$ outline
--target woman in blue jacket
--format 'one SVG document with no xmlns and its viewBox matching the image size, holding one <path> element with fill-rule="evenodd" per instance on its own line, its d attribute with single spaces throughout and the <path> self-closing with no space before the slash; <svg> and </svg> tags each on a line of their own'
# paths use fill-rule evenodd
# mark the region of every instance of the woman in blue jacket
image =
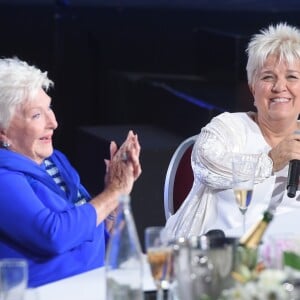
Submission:
<svg viewBox="0 0 300 300">
<path fill-rule="evenodd" d="M 105 250 L 110 229 L 113 223 L 118 203 L 118 197 L 122 194 L 129 194 L 133 187 L 134 181 L 139 177 L 141 170 L 139 159 L 140 149 L 137 135 L 130 131 L 126 139 L 119 149 L 113 141 L 110 146 L 110 159 L 106 161 L 105 189 L 93 199 L 80 182 L 79 175 L 64 155 L 57 150 L 53 149 L 52 136 L 58 125 L 54 113 L 51 108 L 51 99 L 46 92 L 53 83 L 47 76 L 47 72 L 42 72 L 37 68 L 15 58 L 0 59 L 0 250 L 0 258 L 25 258 L 29 265 L 29 286 L 37 286 L 104 265 Z"/>
</svg>

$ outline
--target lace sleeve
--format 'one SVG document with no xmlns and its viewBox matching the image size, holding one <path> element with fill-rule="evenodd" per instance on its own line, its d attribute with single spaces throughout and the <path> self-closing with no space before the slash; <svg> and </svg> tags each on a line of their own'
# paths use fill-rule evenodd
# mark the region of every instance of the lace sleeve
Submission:
<svg viewBox="0 0 300 300">
<path fill-rule="evenodd" d="M 196 141 L 192 154 L 192 164 L 194 175 L 196 179 L 215 189 L 224 189 L 231 188 L 232 184 L 232 174 L 231 159 L 232 153 L 245 153 L 245 148 L 248 131 L 249 131 L 242 122 L 232 119 L 228 120 L 228 114 L 226 114 L 227 120 L 220 118 L 215 118 L 206 126 L 202 129 Z M 273 164 L 267 153 L 261 151 L 260 153 L 256 152 L 260 148 L 253 144 L 253 152 L 245 155 L 253 155 L 257 156 L 258 162 L 256 181 L 259 182 L 271 176 Z"/>
</svg>

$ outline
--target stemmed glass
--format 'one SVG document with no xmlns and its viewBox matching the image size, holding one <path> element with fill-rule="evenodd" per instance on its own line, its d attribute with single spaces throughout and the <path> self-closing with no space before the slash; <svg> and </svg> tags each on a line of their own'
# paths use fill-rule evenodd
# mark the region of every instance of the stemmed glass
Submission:
<svg viewBox="0 0 300 300">
<path fill-rule="evenodd" d="M 246 221 L 246 214 L 248 207 L 251 203 L 254 184 L 256 167 L 257 165 L 257 158 L 255 155 L 237 154 L 232 155 L 232 168 L 233 188 L 235 199 L 243 218 L 243 234 L 245 233 Z"/>
<path fill-rule="evenodd" d="M 157 288 L 156 297 L 157 300 L 164 300 L 164 289 L 169 288 L 171 278 L 173 273 L 172 250 L 171 246 L 168 243 L 164 236 L 164 227 L 160 226 L 154 226 L 145 228 L 145 247 L 148 261 L 150 265 L 152 275 Z"/>
</svg>

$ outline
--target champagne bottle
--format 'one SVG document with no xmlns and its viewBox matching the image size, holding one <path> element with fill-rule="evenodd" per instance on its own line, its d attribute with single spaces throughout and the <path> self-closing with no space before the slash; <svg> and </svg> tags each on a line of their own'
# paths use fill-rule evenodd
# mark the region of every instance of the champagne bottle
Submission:
<svg viewBox="0 0 300 300">
<path fill-rule="evenodd" d="M 254 249 L 258 248 L 259 245 L 265 232 L 273 218 L 273 214 L 269 211 L 265 211 L 261 219 L 251 228 L 242 236 L 239 242 L 241 246 L 248 248 Z"/>
<path fill-rule="evenodd" d="M 235 269 L 232 273 L 233 278 L 238 281 L 244 283 L 252 279 L 258 266 L 258 248 L 262 240 L 264 234 L 270 223 L 273 218 L 273 214 L 269 211 L 265 211 L 261 219 L 240 238 L 238 248 L 237 246 L 236 253 Z"/>
</svg>

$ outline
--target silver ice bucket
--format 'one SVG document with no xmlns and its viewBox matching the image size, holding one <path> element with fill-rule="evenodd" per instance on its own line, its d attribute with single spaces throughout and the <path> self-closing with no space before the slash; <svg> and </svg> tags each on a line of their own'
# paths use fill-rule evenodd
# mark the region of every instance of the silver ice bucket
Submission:
<svg viewBox="0 0 300 300">
<path fill-rule="evenodd" d="M 176 294 L 178 299 L 187 300 L 197 300 L 207 298 L 217 300 L 223 289 L 230 288 L 235 284 L 231 274 L 235 267 L 236 250 L 238 245 L 239 240 L 234 238 L 198 236 L 187 239 L 181 237 L 173 243 L 174 263 L 174 278 L 176 282 Z"/>
</svg>

